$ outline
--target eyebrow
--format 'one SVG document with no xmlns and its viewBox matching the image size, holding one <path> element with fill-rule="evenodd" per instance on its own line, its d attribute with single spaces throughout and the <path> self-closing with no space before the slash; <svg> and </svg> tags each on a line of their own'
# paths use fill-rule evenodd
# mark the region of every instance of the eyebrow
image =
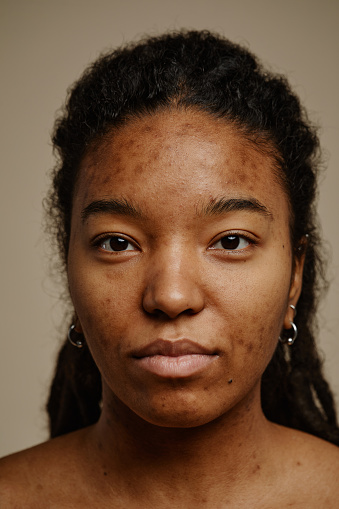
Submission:
<svg viewBox="0 0 339 509">
<path fill-rule="evenodd" d="M 100 214 L 117 214 L 131 217 L 138 218 L 142 216 L 141 211 L 125 199 L 104 199 L 102 200 L 97 200 L 92 202 L 83 209 L 81 214 L 82 222 L 86 221 L 90 216 Z"/>
<path fill-rule="evenodd" d="M 226 213 L 234 211 L 249 211 L 258 212 L 264 216 L 272 218 L 272 213 L 261 203 L 257 199 L 253 198 L 227 198 L 223 197 L 221 198 L 212 200 L 207 206 L 203 206 L 200 213 L 207 216 L 212 215 L 217 215 Z"/>
<path fill-rule="evenodd" d="M 212 200 L 208 205 L 202 207 L 198 214 L 208 216 L 219 215 L 234 211 L 251 211 L 258 212 L 268 217 L 272 217 L 271 212 L 262 204 L 254 198 L 230 198 L 230 199 L 223 197 L 221 198 Z M 82 210 L 81 217 L 84 223 L 91 215 L 106 214 L 117 214 L 137 218 L 142 218 L 142 212 L 132 204 L 125 199 L 104 199 L 93 201 Z"/>
</svg>

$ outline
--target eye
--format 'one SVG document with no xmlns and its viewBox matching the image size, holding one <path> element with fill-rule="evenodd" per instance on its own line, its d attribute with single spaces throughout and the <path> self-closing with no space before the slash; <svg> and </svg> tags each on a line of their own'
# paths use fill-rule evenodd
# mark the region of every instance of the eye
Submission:
<svg viewBox="0 0 339 509">
<path fill-rule="evenodd" d="M 132 243 L 125 238 L 117 235 L 112 235 L 98 240 L 97 245 L 105 251 L 111 252 L 115 252 L 128 251 L 135 250 L 136 248 Z"/>
<path fill-rule="evenodd" d="M 220 249 L 232 251 L 245 249 L 247 247 L 252 243 L 251 240 L 243 236 L 235 234 L 230 234 L 220 238 L 217 242 L 213 244 L 212 249 Z"/>
</svg>

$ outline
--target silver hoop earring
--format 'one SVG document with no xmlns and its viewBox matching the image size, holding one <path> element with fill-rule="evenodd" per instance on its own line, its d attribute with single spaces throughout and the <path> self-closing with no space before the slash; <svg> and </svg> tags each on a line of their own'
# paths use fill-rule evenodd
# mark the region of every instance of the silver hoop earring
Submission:
<svg viewBox="0 0 339 509">
<path fill-rule="evenodd" d="M 67 336 L 70 343 L 74 346 L 78 348 L 82 348 L 84 345 L 84 338 L 83 334 L 76 331 L 75 329 L 75 325 L 73 323 L 68 330 L 68 334 Z"/>
<path fill-rule="evenodd" d="M 281 338 L 279 335 L 279 341 L 284 344 L 287 344 L 288 346 L 292 346 L 295 341 L 297 337 L 298 331 L 296 326 L 294 322 L 290 322 L 291 326 L 291 329 L 293 329 L 293 333 L 290 337 L 286 338 Z"/>
</svg>

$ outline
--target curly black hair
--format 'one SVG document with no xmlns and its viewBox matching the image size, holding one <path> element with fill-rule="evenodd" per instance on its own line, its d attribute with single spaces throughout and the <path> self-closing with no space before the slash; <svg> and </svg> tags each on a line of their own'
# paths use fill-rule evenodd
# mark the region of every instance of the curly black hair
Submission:
<svg viewBox="0 0 339 509">
<path fill-rule="evenodd" d="M 280 176 L 290 202 L 291 220 L 290 229 L 295 258 L 304 255 L 307 237 L 307 246 L 302 289 L 295 322 L 299 330 L 298 341 L 290 348 L 280 342 L 262 378 L 262 405 L 265 415 L 272 421 L 311 433 L 339 445 L 339 434 L 332 394 L 322 374 L 322 364 L 313 339 L 317 333 L 315 313 L 320 293 L 326 285 L 315 211 L 315 202 L 319 169 L 319 149 L 317 136 L 297 98 L 291 90 L 285 78 L 267 71 L 248 50 L 208 31 L 181 31 L 146 39 L 105 54 L 90 66 L 71 90 L 64 110 L 54 126 L 53 143 L 58 155 L 58 163 L 53 172 L 53 187 L 48 199 L 49 215 L 65 267 L 67 263 L 73 193 L 80 163 L 87 151 L 103 141 L 107 133 L 134 118 L 171 108 L 196 109 L 233 124 L 256 144 L 273 150 Z M 60 352 L 47 406 L 52 437 L 95 423 L 100 415 L 101 389 L 100 374 L 87 347 L 79 352 L 66 341 Z"/>
</svg>

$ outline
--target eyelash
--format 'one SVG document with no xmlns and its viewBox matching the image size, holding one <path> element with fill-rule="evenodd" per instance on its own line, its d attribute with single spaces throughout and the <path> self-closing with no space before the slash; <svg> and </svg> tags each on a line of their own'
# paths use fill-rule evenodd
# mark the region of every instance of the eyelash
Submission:
<svg viewBox="0 0 339 509">
<path fill-rule="evenodd" d="M 223 235 L 211 244 L 210 249 L 214 250 L 218 250 L 228 252 L 240 252 L 245 251 L 248 247 L 253 246 L 257 244 L 256 240 L 249 236 L 241 233 L 235 232 L 230 232 L 225 235 Z M 235 239 L 236 242 L 241 243 L 241 241 L 245 241 L 247 244 L 246 246 L 242 247 L 235 246 L 234 249 L 228 249 L 222 246 L 220 248 L 215 246 L 220 243 L 225 239 Z"/>
<path fill-rule="evenodd" d="M 137 250 L 138 246 L 133 242 L 129 239 L 122 235 L 118 234 L 104 234 L 94 239 L 93 246 L 97 248 L 101 248 L 104 251 L 108 253 L 119 253 L 129 251 L 133 251 Z M 131 246 L 132 246 L 132 249 L 124 249 L 118 250 L 120 249 L 112 250 L 106 249 L 101 246 L 107 242 L 111 242 L 113 238 L 114 239 L 126 242 Z M 123 247 L 123 245 L 121 242 L 121 247 Z"/>
<path fill-rule="evenodd" d="M 252 237 L 236 232 L 230 232 L 226 235 L 222 235 L 218 240 L 213 242 L 208 249 L 229 252 L 240 252 L 245 251 L 248 247 L 252 245 L 256 245 L 256 241 Z M 99 248 L 108 253 L 119 253 L 129 251 L 134 251 L 138 249 L 138 245 L 122 235 L 116 234 L 103 234 L 94 240 L 93 245 L 94 247 Z M 120 244 L 122 249 L 111 250 L 103 247 L 103 245 L 107 242 L 111 243 L 114 238 L 118 241 L 122 241 Z M 230 242 L 240 243 L 244 241 L 248 244 L 247 245 L 239 248 L 237 244 L 233 249 L 222 246 L 223 239 L 229 239 Z M 124 246 L 124 242 L 128 243 L 128 246 Z M 216 247 L 220 243 L 222 247 Z M 131 246 L 133 248 L 127 248 Z"/>
</svg>

